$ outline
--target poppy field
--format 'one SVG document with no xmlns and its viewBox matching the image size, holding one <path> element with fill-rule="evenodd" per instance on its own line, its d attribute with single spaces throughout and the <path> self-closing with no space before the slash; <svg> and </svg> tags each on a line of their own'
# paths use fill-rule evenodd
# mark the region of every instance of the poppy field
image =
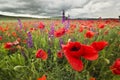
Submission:
<svg viewBox="0 0 120 80">
<path fill-rule="evenodd" d="M 0 21 L 0 80 L 120 80 L 120 20 L 114 19 L 102 20 L 104 19 L 92 20 L 68 20 L 64 21 L 58 20 L 27 20 L 17 19 L 19 20 L 4 21 Z"/>
</svg>

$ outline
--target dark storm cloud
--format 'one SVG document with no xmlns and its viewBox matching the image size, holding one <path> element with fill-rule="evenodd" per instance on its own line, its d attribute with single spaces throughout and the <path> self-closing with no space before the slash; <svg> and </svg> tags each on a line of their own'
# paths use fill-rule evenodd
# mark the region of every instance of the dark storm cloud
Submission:
<svg viewBox="0 0 120 80">
<path fill-rule="evenodd" d="M 23 14 L 22 15 L 26 14 L 24 15 L 46 16 L 60 16 L 63 9 L 66 11 L 66 15 L 69 14 L 72 16 L 70 17 L 100 17 L 98 16 L 105 17 L 115 17 L 119 15 L 120 11 L 120 5 L 119 0 L 10 0 L 12 1 L 8 0 L 0 0 L 0 14 L 7 14 L 5 13 L 10 14 L 8 13 L 12 14 L 17 15 Z M 113 10 L 113 12 L 110 11 Z"/>
</svg>

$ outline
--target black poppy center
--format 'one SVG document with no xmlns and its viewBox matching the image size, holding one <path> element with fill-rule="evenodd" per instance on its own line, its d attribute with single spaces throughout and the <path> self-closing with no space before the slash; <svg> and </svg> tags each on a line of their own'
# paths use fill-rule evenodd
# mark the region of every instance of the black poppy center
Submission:
<svg viewBox="0 0 120 80">
<path fill-rule="evenodd" d="M 75 46 L 71 48 L 71 51 L 77 51 L 81 48 Z"/>
</svg>

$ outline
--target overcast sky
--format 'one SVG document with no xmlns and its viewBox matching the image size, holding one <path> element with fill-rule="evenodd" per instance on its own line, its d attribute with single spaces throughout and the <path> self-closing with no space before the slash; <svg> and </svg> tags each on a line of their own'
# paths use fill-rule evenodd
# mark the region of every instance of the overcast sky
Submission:
<svg viewBox="0 0 120 80">
<path fill-rule="evenodd" d="M 0 0 L 0 14 L 15 16 L 25 16 L 40 17 L 44 17 L 59 16 L 61 15 L 63 8 L 66 12 L 66 16 L 67 15 L 69 14 L 71 18 L 79 18 L 77 17 L 82 18 L 82 17 L 95 18 L 101 17 L 106 18 L 118 18 L 118 17 L 120 14 L 120 0 Z"/>
</svg>

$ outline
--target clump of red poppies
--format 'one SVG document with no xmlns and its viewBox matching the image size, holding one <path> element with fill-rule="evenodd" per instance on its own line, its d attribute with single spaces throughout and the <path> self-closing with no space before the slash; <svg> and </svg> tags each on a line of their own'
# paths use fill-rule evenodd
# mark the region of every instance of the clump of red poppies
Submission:
<svg viewBox="0 0 120 80">
<path fill-rule="evenodd" d="M 99 42 L 94 42 L 90 45 L 86 45 L 82 44 L 79 42 L 69 42 L 65 45 L 62 45 L 62 49 L 64 52 L 64 54 L 66 58 L 74 70 L 79 71 L 83 70 L 83 64 L 81 60 L 79 59 L 83 57 L 84 58 L 88 60 L 91 60 L 92 61 L 97 59 L 98 57 L 98 51 L 99 51 L 105 48 L 108 44 L 106 41 L 101 41 Z"/>
</svg>

